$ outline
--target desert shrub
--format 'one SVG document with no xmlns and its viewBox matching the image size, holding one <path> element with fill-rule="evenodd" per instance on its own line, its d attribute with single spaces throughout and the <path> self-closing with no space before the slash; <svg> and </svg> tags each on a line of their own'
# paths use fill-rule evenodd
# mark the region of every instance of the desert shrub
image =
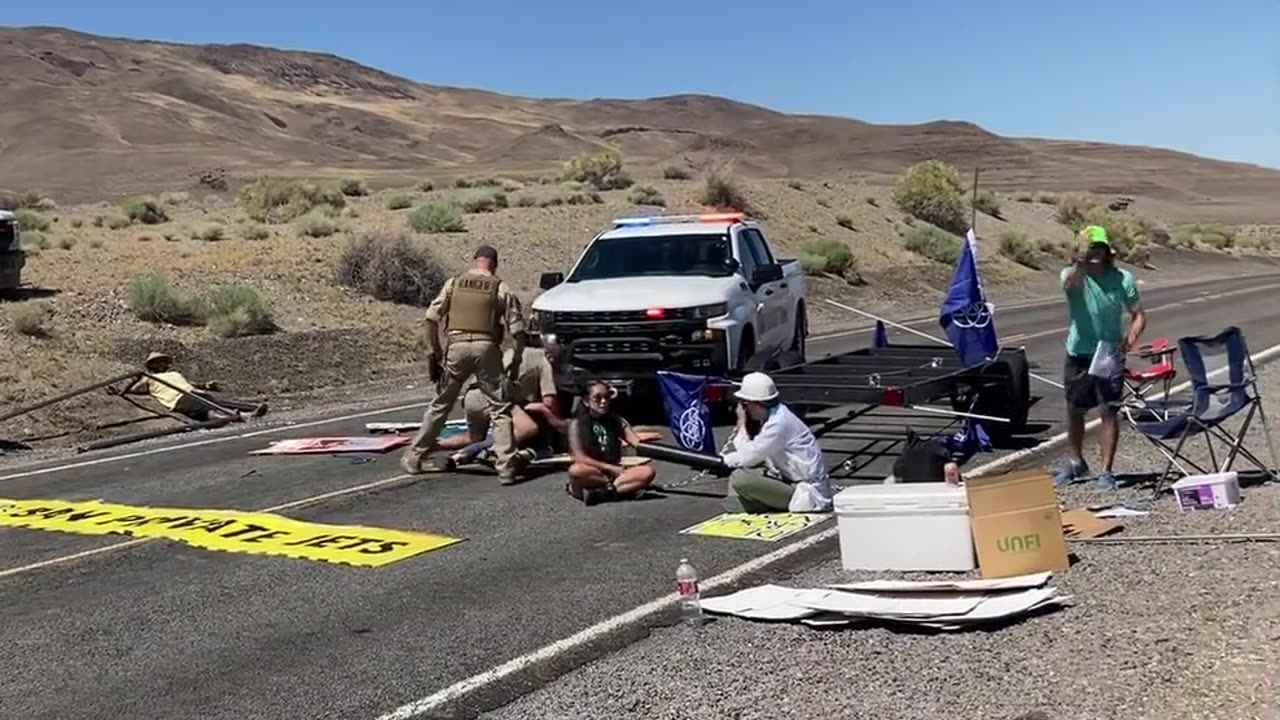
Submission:
<svg viewBox="0 0 1280 720">
<path fill-rule="evenodd" d="M 806 273 L 815 274 L 825 273 L 847 277 L 855 270 L 854 257 L 850 249 L 846 244 L 834 239 L 822 238 L 808 241 L 802 245 L 799 257 L 802 266 Z"/>
<path fill-rule="evenodd" d="M 1086 198 L 1070 197 L 1062 198 L 1057 214 L 1059 220 L 1076 232 L 1089 225 L 1098 225 L 1106 229 L 1111 244 L 1120 259 L 1138 265 L 1145 264 L 1149 259 L 1151 245 L 1158 240 L 1164 243 L 1172 242 L 1167 231 L 1155 224 L 1140 218 L 1111 211 L 1104 207 L 1090 204 Z"/>
<path fill-rule="evenodd" d="M 143 242 L 145 243 L 154 241 L 157 238 L 149 233 L 144 233 L 135 237 L 138 242 Z"/>
<path fill-rule="evenodd" d="M 49 230 L 51 223 L 49 219 L 37 211 L 24 207 L 19 207 L 14 211 L 19 229 L 22 231 L 31 231 L 44 232 Z"/>
<path fill-rule="evenodd" d="M 328 237 L 338 232 L 339 226 L 335 221 L 321 214 L 312 212 L 304 216 L 297 221 L 297 229 L 299 234 L 305 237 L 316 238 Z"/>
<path fill-rule="evenodd" d="M 408 224 L 416 233 L 442 233 L 465 232 L 466 228 L 461 210 L 453 203 L 428 203 L 413 210 L 408 216 Z"/>
<path fill-rule="evenodd" d="M 113 214 L 105 217 L 105 224 L 107 228 L 114 230 L 118 230 L 126 228 L 132 225 L 130 218 L 122 214 Z"/>
<path fill-rule="evenodd" d="M 693 174 L 687 169 L 676 166 L 668 166 L 663 169 L 663 178 L 670 180 L 690 180 Z"/>
<path fill-rule="evenodd" d="M 50 248 L 50 242 L 47 236 L 42 232 L 34 231 L 23 232 L 21 236 L 22 246 L 25 252 L 35 254 L 42 250 Z"/>
<path fill-rule="evenodd" d="M 84 222 L 82 218 L 72 218 L 68 221 L 71 228 L 76 229 L 83 227 Z"/>
<path fill-rule="evenodd" d="M 1216 224 L 1188 224 L 1175 227 L 1172 233 L 1173 240 L 1172 245 L 1189 249 L 1203 246 L 1215 250 L 1224 251 L 1236 246 L 1237 233 L 1235 229 L 1227 226 Z"/>
<path fill-rule="evenodd" d="M 428 179 L 424 179 L 417 184 L 417 189 L 422 192 L 432 192 L 435 188 L 435 184 L 432 180 Z"/>
<path fill-rule="evenodd" d="M 489 187 L 468 190 L 454 195 L 451 200 L 466 213 L 478 213 L 491 212 L 508 207 L 508 198 L 507 193 L 499 188 Z"/>
<path fill-rule="evenodd" d="M 1016 201 L 1022 203 L 1031 203 L 1035 201 L 1035 196 L 1032 192 L 1023 191 L 1018 193 L 1014 196 Z"/>
<path fill-rule="evenodd" d="M 242 238 L 246 240 L 263 240 L 271 237 L 271 230 L 261 223 L 251 222 L 253 223 L 246 223 L 242 228 L 240 233 Z"/>
<path fill-rule="evenodd" d="M 566 205 L 589 205 L 602 203 L 603 199 L 593 187 L 580 183 L 563 183 L 553 187 L 530 188 L 522 191 L 513 196 L 512 202 L 518 207 L 552 207 Z"/>
<path fill-rule="evenodd" d="M 14 211 L 21 209 L 27 209 L 37 211 L 51 211 L 57 209 L 57 204 L 50 198 L 46 197 L 35 191 L 27 191 L 18 193 L 0 192 L 0 209 Z"/>
<path fill-rule="evenodd" d="M 628 195 L 628 202 L 636 205 L 665 206 L 666 204 L 665 200 L 659 191 L 651 185 L 635 186 Z"/>
<path fill-rule="evenodd" d="M 227 239 L 227 235 L 225 229 L 221 224 L 211 222 L 197 225 L 192 228 L 189 235 L 193 239 L 208 242 L 217 242 Z"/>
<path fill-rule="evenodd" d="M 446 268 L 427 248 L 400 233 L 376 230 L 365 233 L 350 241 L 339 259 L 336 271 L 336 279 L 341 285 L 383 301 L 425 307 L 435 298 L 447 277 Z"/>
<path fill-rule="evenodd" d="M 936 262 L 944 264 L 953 265 L 958 259 L 962 246 L 962 240 L 954 234 L 932 225 L 922 225 L 913 228 L 907 233 L 905 243 L 907 249 Z"/>
<path fill-rule="evenodd" d="M 132 278 L 126 289 L 127 302 L 132 315 L 146 322 L 176 325 L 190 325 L 199 324 L 202 320 L 202 313 L 199 303 L 175 291 L 170 285 L 166 277 L 158 273 L 149 273 Z"/>
<path fill-rule="evenodd" d="M 36 338 L 47 338 L 50 334 L 48 324 L 51 314 L 48 302 L 29 302 L 13 306 L 11 310 L 11 321 L 14 330 L 23 335 Z"/>
<path fill-rule="evenodd" d="M 69 235 L 62 235 L 56 240 L 57 247 L 62 250 L 70 250 L 77 244 L 77 238 Z"/>
<path fill-rule="evenodd" d="M 335 188 L 321 187 L 309 182 L 275 177 L 261 177 L 242 188 L 239 195 L 239 203 L 250 218 L 259 222 L 277 224 L 290 222 L 318 208 L 333 212 L 340 211 L 346 204 L 344 195 Z"/>
<path fill-rule="evenodd" d="M 749 208 L 749 204 L 744 194 L 732 176 L 713 171 L 706 179 L 701 193 L 698 199 L 701 204 L 725 211 L 739 211 L 746 212 Z"/>
<path fill-rule="evenodd" d="M 96 228 L 100 228 L 104 226 L 105 220 L 105 216 L 101 215 L 95 215 L 91 221 L 91 225 Z"/>
<path fill-rule="evenodd" d="M 386 206 L 388 210 L 400 210 L 410 208 L 413 204 L 414 198 L 410 195 L 403 193 L 399 193 L 391 196 L 387 199 Z"/>
<path fill-rule="evenodd" d="M 279 330 L 269 306 L 253 288 L 243 285 L 231 285 L 216 288 L 208 294 L 203 304 L 206 323 L 210 330 L 220 337 L 227 338 L 269 334 Z"/>
<path fill-rule="evenodd" d="M 871 196 L 865 197 L 865 202 L 869 205 L 873 207 L 879 207 L 877 198 Z"/>
<path fill-rule="evenodd" d="M 957 170 L 944 162 L 936 160 L 927 160 L 911 166 L 895 186 L 893 197 L 899 208 L 909 215 L 949 232 L 959 234 L 968 230 L 968 220 L 964 198 L 964 187 Z"/>
<path fill-rule="evenodd" d="M 634 182 L 623 170 L 623 157 L 616 151 L 611 149 L 597 153 L 580 155 L 567 162 L 562 173 L 562 180 L 585 183 L 601 191 L 629 188 Z"/>
<path fill-rule="evenodd" d="M 94 249 L 98 249 L 103 247 L 103 241 L 99 238 L 94 237 L 90 239 L 88 243 L 89 247 Z"/>
<path fill-rule="evenodd" d="M 986 190 L 980 190 L 975 197 L 971 200 L 973 208 L 982 213 L 994 218 L 1003 219 L 1001 213 L 1002 211 L 1001 204 L 998 198 L 992 191 Z"/>
<path fill-rule="evenodd" d="M 1069 194 L 1061 199 L 1055 212 L 1055 220 L 1076 230 L 1084 225 L 1083 218 L 1091 211 L 1097 207 L 1096 203 L 1087 196 L 1079 194 Z"/>
<path fill-rule="evenodd" d="M 160 224 L 169 221 L 169 216 L 167 210 L 160 201 L 153 197 L 146 196 L 132 199 L 126 202 L 123 206 L 124 214 L 133 222 L 148 225 Z"/>
<path fill-rule="evenodd" d="M 821 207 L 826 208 L 831 208 L 832 206 L 831 201 L 825 198 L 817 198 L 815 202 Z"/>
<path fill-rule="evenodd" d="M 1036 202 L 1040 203 L 1040 204 L 1055 205 L 1060 201 L 1056 194 L 1045 192 L 1041 192 L 1036 195 Z"/>
<path fill-rule="evenodd" d="M 840 226 L 850 230 L 856 230 L 852 217 L 845 215 L 837 215 L 835 219 L 836 223 Z"/>
<path fill-rule="evenodd" d="M 464 189 L 473 187 L 473 182 L 469 178 L 463 177 L 459 177 L 454 180 L 452 184 L 453 187 L 459 189 Z"/>
<path fill-rule="evenodd" d="M 1038 267 L 1037 258 L 1037 248 L 1025 232 L 1009 230 L 1000 234 L 998 241 L 999 252 L 1015 262 L 1034 269 Z"/>
<path fill-rule="evenodd" d="M 165 205 L 180 205 L 190 201 L 190 193 L 183 191 L 168 191 L 161 194 L 160 198 L 160 202 Z"/>
<path fill-rule="evenodd" d="M 339 181 L 338 186 L 339 191 L 345 196 L 350 197 L 361 197 L 369 194 L 369 189 L 364 180 L 356 178 L 345 178 Z"/>
<path fill-rule="evenodd" d="M 787 187 L 797 191 L 805 191 L 805 186 L 801 181 L 795 180 L 788 180 L 786 183 Z"/>
</svg>

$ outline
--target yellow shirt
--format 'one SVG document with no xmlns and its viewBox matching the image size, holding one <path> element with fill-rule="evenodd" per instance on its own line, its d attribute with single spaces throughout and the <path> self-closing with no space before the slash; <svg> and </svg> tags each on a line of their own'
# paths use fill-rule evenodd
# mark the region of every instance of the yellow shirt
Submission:
<svg viewBox="0 0 1280 720">
<path fill-rule="evenodd" d="M 186 392 L 191 392 L 195 389 L 179 371 L 169 371 L 161 373 L 151 373 L 154 377 L 164 381 L 167 385 L 150 379 L 148 389 L 151 396 L 160 404 L 168 410 L 173 410 L 178 402 L 182 395 L 176 388 Z"/>
</svg>

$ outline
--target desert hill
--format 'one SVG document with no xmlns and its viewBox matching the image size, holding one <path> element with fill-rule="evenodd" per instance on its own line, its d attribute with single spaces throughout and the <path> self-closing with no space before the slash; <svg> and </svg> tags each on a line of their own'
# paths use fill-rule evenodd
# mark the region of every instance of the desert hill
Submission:
<svg viewBox="0 0 1280 720">
<path fill-rule="evenodd" d="M 746 177 L 806 177 L 877 182 L 922 158 L 939 157 L 967 172 L 981 165 L 984 183 L 998 190 L 1080 191 L 1144 197 L 1164 216 L 1235 222 L 1280 221 L 1280 171 L 1155 148 L 1000 137 L 967 122 L 942 121 L 916 125 L 878 125 L 842 118 L 788 114 L 716 97 L 687 95 L 641 100 L 545 100 L 511 97 L 483 91 L 421 84 L 330 55 L 241 45 L 187 45 L 100 37 L 64 29 L 0 27 L 0 188 L 36 190 L 69 202 L 191 186 L 200 178 L 227 177 L 233 184 L 265 170 L 303 175 L 361 174 L 367 178 L 446 177 L 485 172 L 545 174 L 576 153 L 612 145 L 625 154 L 629 168 L 655 173 L 672 164 L 694 171 L 731 161 L 735 172 Z"/>
</svg>

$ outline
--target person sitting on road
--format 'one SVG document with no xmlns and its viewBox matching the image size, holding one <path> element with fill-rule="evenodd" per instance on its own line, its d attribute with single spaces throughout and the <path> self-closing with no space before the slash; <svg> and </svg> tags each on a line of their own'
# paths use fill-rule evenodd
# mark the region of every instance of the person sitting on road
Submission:
<svg viewBox="0 0 1280 720">
<path fill-rule="evenodd" d="M 523 351 L 518 376 L 512 386 L 514 436 L 517 447 L 529 460 L 545 452 L 567 452 L 568 422 L 558 405 L 558 394 L 550 351 L 541 347 L 537 336 L 530 335 Z M 492 447 L 493 439 L 488 436 L 490 425 L 489 400 L 474 380 L 463 401 L 467 432 L 437 442 L 437 449 L 457 451 L 447 460 L 452 466 L 473 462 Z M 503 360 L 503 367 L 510 367 L 515 349 L 507 348 Z"/>
<path fill-rule="evenodd" d="M 634 447 L 640 443 L 655 439 L 650 433 L 638 434 L 625 419 L 612 408 L 614 390 L 608 382 L 597 380 L 587 384 L 584 398 L 569 428 L 569 443 L 571 462 L 566 490 L 574 497 L 589 506 L 610 500 L 633 499 L 643 493 L 655 480 L 655 471 L 649 464 L 623 467 L 623 444 Z"/>
<path fill-rule="evenodd" d="M 151 352 L 144 362 L 144 369 L 150 377 L 142 376 L 123 392 L 127 394 L 148 394 L 159 404 L 167 410 L 200 422 L 209 421 L 211 412 L 218 411 L 200 398 L 207 400 L 239 417 L 242 412 L 250 412 L 254 418 L 264 415 L 268 409 L 268 405 L 247 403 L 215 393 L 219 388 L 217 383 L 210 381 L 197 385 L 192 383 L 180 372 L 173 369 L 171 356 L 160 352 Z"/>
<path fill-rule="evenodd" d="M 829 512 L 832 507 L 832 491 L 821 448 L 812 432 L 780 399 L 775 383 L 764 373 L 754 372 L 746 375 L 734 395 L 740 402 L 737 408 L 738 419 L 732 451 L 721 456 L 723 463 L 732 469 L 729 482 L 730 506 L 739 505 L 743 511 L 754 513 L 777 512 Z M 753 433 L 749 427 L 757 423 L 760 429 Z"/>
</svg>

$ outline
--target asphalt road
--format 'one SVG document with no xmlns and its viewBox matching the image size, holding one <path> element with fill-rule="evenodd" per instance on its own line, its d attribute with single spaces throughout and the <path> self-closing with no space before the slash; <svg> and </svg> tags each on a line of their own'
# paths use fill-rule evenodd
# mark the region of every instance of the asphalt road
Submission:
<svg viewBox="0 0 1280 720">
<path fill-rule="evenodd" d="M 0 717 L 173 719 L 372 718 L 670 592 L 677 561 L 686 556 L 708 577 L 776 549 L 777 544 L 681 536 L 677 531 L 719 513 L 718 483 L 695 485 L 706 493 L 587 508 L 565 496 L 559 475 L 504 489 L 492 476 L 455 474 L 414 482 L 401 478 L 394 453 L 363 464 L 339 457 L 254 457 L 246 454 L 279 437 L 361 433 L 367 420 L 415 420 L 419 411 L 400 412 L 114 460 L 128 451 L 77 458 L 78 467 L 32 466 L 0 475 L 0 498 L 92 499 L 173 507 L 255 509 L 283 507 L 282 514 L 311 521 L 424 530 L 466 539 L 459 544 L 376 569 L 361 569 L 302 560 L 208 551 L 165 540 L 128 544 L 120 537 L 92 537 L 36 530 L 0 529 L 0 678 Z M 1255 352 L 1280 342 L 1280 306 L 1273 302 L 1279 276 L 1146 291 L 1150 337 L 1214 332 L 1231 323 L 1243 327 Z M 1047 377 L 1058 378 L 1064 311 L 1060 304 L 1000 310 L 996 318 L 1002 339 L 1023 344 Z M 1045 396 L 1032 413 L 1047 435 L 1060 431 L 1061 402 L 1055 389 L 1037 385 L 1032 391 Z M 865 332 L 813 341 L 814 355 L 864 346 Z M 659 481 L 685 478 L 689 471 L 662 466 Z M 508 688 L 483 699 L 491 706 L 520 690 Z M 928 318 L 915 326 L 934 333 L 937 323 Z"/>
</svg>

